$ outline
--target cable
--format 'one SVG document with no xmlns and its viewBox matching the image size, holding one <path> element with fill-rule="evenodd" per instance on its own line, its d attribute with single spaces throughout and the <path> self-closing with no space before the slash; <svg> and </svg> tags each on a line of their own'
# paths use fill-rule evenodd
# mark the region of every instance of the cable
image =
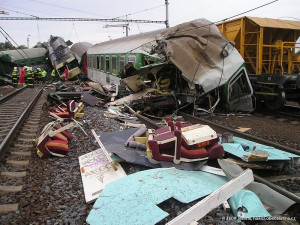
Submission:
<svg viewBox="0 0 300 225">
<path fill-rule="evenodd" d="M 29 16 L 38 18 L 38 16 L 36 16 L 29 14 L 24 13 L 17 11 L 6 8 L 2 7 L 0 7 L 2 9 L 3 9 L 14 12 L 21 14 L 28 15 Z"/>
<path fill-rule="evenodd" d="M 25 59 L 26 59 L 19 51 L 19 49 L 18 49 L 14 46 L 12 44 L 8 39 L 3 33 L 1 30 L 0 32 L 4 37 L 7 41 L 8 42 L 16 49 L 14 50 L 18 50 L 17 51 L 20 55 L 22 57 Z"/>
<path fill-rule="evenodd" d="M 147 11 L 158 8 L 166 6 L 164 5 L 159 5 L 161 6 L 157 6 L 150 8 L 138 11 L 131 13 L 121 16 L 119 16 L 112 19 L 115 19 L 127 16 L 135 14 L 142 12 Z"/>
<path fill-rule="evenodd" d="M 181 31 L 174 32 L 173 34 L 169 34 L 169 36 L 171 36 L 179 33 L 193 30 L 202 28 L 208 26 L 218 23 L 227 21 L 228 20 L 239 16 L 244 14 L 258 9 L 273 3 L 278 1 L 279 0 L 274 0 L 274 1 L 267 3 L 257 7 L 251 9 L 235 15 L 215 22 L 211 22 L 208 24 L 203 25 L 199 27 L 196 27 Z M 156 40 L 155 39 L 151 41 L 150 41 L 139 46 L 125 53 L 126 54 L 131 52 L 139 48 Z M 167 36 L 162 36 L 165 37 Z"/>
<path fill-rule="evenodd" d="M 99 14 L 88 12 L 83 10 L 75 9 L 59 5 L 51 4 L 52 3 L 47 3 L 36 0 L 28 0 L 34 2 L 36 2 L 37 3 L 46 5 L 58 8 L 65 9 L 69 10 L 74 11 L 85 13 L 92 14 L 99 16 L 100 15 L 100 16 L 108 18 L 109 17 L 105 16 Z"/>
<path fill-rule="evenodd" d="M 18 48 L 20 46 L 11 38 L 13 37 L 9 37 L 11 36 L 1 27 L 0 27 L 7 36 L 15 43 Z M 19 49 L 29 58 L 30 58 L 23 49 Z M 19 53 L 24 59 L 26 58 Z M 3 34 L 2 31 L 1 33 Z M 8 40 L 7 37 L 6 39 Z"/>
</svg>

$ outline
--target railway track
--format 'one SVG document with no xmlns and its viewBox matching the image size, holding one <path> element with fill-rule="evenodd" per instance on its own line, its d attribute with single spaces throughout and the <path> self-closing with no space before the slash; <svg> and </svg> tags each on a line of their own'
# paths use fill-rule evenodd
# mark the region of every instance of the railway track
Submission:
<svg viewBox="0 0 300 225">
<path fill-rule="evenodd" d="M 43 87 L 31 89 L 27 88 L 21 89 L 5 98 L 1 99 L 0 108 L 1 122 L 0 126 L 1 130 L 0 148 L 0 156 L 1 160 L 0 165 L 0 192 L 1 196 L 0 209 L 0 213 L 4 214 L 12 212 L 18 212 L 19 208 L 19 201 L 21 200 L 18 193 L 26 191 L 28 190 L 24 190 L 23 180 L 25 179 L 27 169 L 30 163 L 31 153 L 33 146 L 32 140 L 36 137 L 39 126 L 40 118 L 43 112 L 42 107 L 45 101 L 39 99 L 43 91 Z"/>
</svg>

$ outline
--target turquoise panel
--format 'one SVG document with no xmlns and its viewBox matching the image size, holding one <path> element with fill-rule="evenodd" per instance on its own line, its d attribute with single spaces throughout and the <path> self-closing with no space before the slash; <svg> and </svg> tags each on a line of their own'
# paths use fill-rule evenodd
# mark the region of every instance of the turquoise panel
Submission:
<svg viewBox="0 0 300 225">
<path fill-rule="evenodd" d="M 256 194 L 252 191 L 243 189 L 238 192 L 230 198 L 229 203 L 233 212 L 233 214 L 241 219 L 245 218 L 264 217 L 270 217 L 271 215 L 267 212 L 262 203 Z M 243 210 L 237 211 L 242 207 L 246 209 L 241 212 Z"/>
<path fill-rule="evenodd" d="M 255 150 L 258 150 L 267 151 L 269 155 L 267 160 L 289 160 L 292 158 L 296 158 L 300 157 L 300 156 L 295 154 L 283 151 L 273 147 L 261 144 L 241 138 L 237 137 L 233 137 L 233 139 L 234 143 L 221 143 L 221 139 L 219 144 L 222 144 L 224 148 L 225 151 L 236 156 L 240 158 L 244 158 L 242 157 L 250 154 L 253 149 L 254 151 L 254 147 L 255 145 Z M 247 146 L 248 150 L 245 150 L 243 147 Z"/>
<path fill-rule="evenodd" d="M 172 197 L 183 203 L 187 203 L 200 198 L 209 194 L 216 190 L 228 182 L 227 178 L 200 171 L 186 171 L 174 169 L 151 169 L 135 173 L 108 184 L 103 190 L 100 195 L 87 218 L 87 223 L 94 225 L 114 225 L 119 224 L 142 225 L 155 224 L 169 215 L 161 209 L 156 205 Z"/>
</svg>

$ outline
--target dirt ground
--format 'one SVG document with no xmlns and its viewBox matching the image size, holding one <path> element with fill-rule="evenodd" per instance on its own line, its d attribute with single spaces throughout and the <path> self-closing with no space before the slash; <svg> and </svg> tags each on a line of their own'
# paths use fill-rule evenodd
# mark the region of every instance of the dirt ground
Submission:
<svg viewBox="0 0 300 225">
<path fill-rule="evenodd" d="M 267 140 L 292 148 L 300 150 L 300 121 L 296 121 L 279 118 L 272 116 L 267 116 L 256 113 L 251 114 L 218 114 L 214 116 L 209 117 L 208 119 L 216 123 L 229 127 L 236 129 L 241 127 L 246 128 L 251 128 L 247 133 L 257 136 L 263 139 Z"/>
</svg>

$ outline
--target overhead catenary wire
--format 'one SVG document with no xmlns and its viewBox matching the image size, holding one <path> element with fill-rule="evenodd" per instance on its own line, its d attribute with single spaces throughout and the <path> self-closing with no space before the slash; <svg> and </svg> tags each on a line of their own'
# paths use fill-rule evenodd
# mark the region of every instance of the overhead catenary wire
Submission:
<svg viewBox="0 0 300 225">
<path fill-rule="evenodd" d="M 19 46 L 12 38 L 11 36 L 10 38 L 10 36 L 1 26 L 0 29 L 2 29 L 2 31 L 0 31 L 1 33 L 6 39 L 8 41 L 11 43 L 8 39 L 3 33 L 4 32 L 17 46 L 18 48 Z M 20 50 L 29 58 L 30 58 L 24 50 L 19 48 L 19 50 Z M 23 56 L 24 60 L 26 58 L 20 53 L 16 47 L 15 48 L 22 58 Z"/>
<path fill-rule="evenodd" d="M 266 6 L 274 3 L 280 0 L 274 0 L 270 2 L 248 10 L 235 15 L 229 17 L 218 21 L 209 23 L 201 26 L 188 29 L 181 31 L 177 31 L 172 34 L 167 35 L 170 36 L 180 33 L 193 30 L 202 28 L 215 24 L 229 20 L 242 15 L 249 12 L 253 11 Z M 141 47 L 154 41 L 156 40 L 154 39 L 137 47 L 132 49 L 124 54 L 130 53 L 131 52 Z M 165 37 L 167 36 L 162 36 Z"/>
</svg>

